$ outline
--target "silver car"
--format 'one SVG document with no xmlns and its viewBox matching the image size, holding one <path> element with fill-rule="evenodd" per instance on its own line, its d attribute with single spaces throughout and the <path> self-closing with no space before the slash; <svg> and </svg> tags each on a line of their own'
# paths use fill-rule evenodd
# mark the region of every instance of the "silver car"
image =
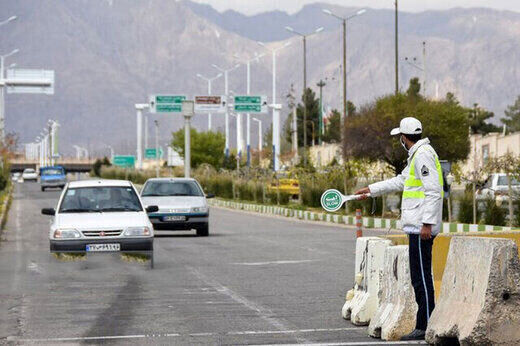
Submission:
<svg viewBox="0 0 520 346">
<path fill-rule="evenodd" d="M 144 204 L 158 206 L 159 208 L 158 212 L 149 213 L 148 215 L 153 225 L 155 231 L 168 230 L 190 230 L 195 229 L 198 236 L 209 236 L 209 208 L 206 199 L 214 197 L 212 194 L 205 195 L 201 186 L 195 179 L 189 178 L 154 178 L 146 181 L 141 192 L 141 198 Z"/>
</svg>

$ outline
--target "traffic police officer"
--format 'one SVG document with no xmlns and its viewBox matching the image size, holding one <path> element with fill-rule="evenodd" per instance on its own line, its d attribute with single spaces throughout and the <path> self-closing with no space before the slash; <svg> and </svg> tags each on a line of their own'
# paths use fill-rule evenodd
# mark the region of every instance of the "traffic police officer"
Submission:
<svg viewBox="0 0 520 346">
<path fill-rule="evenodd" d="M 408 152 L 407 165 L 401 174 L 393 178 L 373 184 L 357 191 L 356 194 L 364 194 L 369 193 L 373 196 L 378 196 L 389 193 L 402 191 L 401 220 L 403 231 L 409 235 L 409 256 L 411 279 L 415 294 L 418 309 L 415 330 L 401 339 L 404 340 L 420 340 L 424 338 L 428 320 L 434 308 L 434 290 L 431 265 L 433 240 L 440 231 L 442 223 L 443 179 L 441 166 L 437 155 L 428 138 L 421 139 L 422 135 L 422 125 L 420 121 L 412 117 L 408 117 L 401 120 L 400 127 L 392 130 L 390 135 L 400 135 L 401 144 Z"/>
</svg>

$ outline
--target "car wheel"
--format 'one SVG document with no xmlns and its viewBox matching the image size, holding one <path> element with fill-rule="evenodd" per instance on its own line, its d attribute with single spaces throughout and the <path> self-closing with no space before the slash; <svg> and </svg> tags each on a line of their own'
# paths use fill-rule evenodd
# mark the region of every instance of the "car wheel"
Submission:
<svg viewBox="0 0 520 346">
<path fill-rule="evenodd" d="M 41 187 L 41 191 L 44 192 L 45 190 L 45 188 L 43 187 Z"/>
<path fill-rule="evenodd" d="M 199 228 L 198 228 L 196 232 L 197 236 L 208 236 L 209 234 L 209 225 L 207 224 L 203 226 Z"/>
</svg>

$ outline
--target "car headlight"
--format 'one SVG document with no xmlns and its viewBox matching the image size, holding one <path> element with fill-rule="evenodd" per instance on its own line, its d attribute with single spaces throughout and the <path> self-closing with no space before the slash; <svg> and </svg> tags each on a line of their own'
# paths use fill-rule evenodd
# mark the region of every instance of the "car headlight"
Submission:
<svg viewBox="0 0 520 346">
<path fill-rule="evenodd" d="M 192 209 L 191 207 L 191 212 L 194 213 L 207 213 L 208 211 L 208 207 L 193 207 Z"/>
<path fill-rule="evenodd" d="M 127 228 L 123 233 L 124 236 L 150 236 L 151 234 L 151 232 L 149 228 L 147 227 L 133 227 L 131 228 Z"/>
<path fill-rule="evenodd" d="M 54 231 L 53 237 L 56 239 L 70 239 L 79 238 L 81 237 L 80 233 L 76 230 L 72 229 L 58 229 Z"/>
</svg>

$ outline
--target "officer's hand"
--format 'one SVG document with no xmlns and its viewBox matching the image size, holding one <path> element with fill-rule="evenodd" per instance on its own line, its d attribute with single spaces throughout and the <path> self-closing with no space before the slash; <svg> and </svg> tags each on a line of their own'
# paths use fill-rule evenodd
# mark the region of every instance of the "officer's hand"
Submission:
<svg viewBox="0 0 520 346">
<path fill-rule="evenodd" d="M 428 240 L 432 238 L 432 225 L 427 224 L 423 224 L 420 234 L 422 240 Z"/>
<path fill-rule="evenodd" d="M 355 192 L 356 195 L 366 194 L 370 193 L 370 191 L 369 187 L 365 187 L 360 189 Z"/>
<path fill-rule="evenodd" d="M 370 193 L 370 191 L 369 187 L 365 187 L 360 189 L 355 192 L 356 195 L 364 195 L 359 198 L 361 200 L 363 200 L 369 198 L 365 195 Z"/>
</svg>

